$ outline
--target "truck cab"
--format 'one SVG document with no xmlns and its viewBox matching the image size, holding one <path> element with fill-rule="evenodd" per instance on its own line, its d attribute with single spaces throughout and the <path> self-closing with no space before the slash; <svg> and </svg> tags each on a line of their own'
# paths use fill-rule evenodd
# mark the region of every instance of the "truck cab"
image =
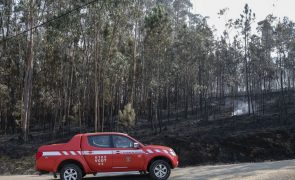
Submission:
<svg viewBox="0 0 295 180">
<path fill-rule="evenodd" d="M 143 174 L 149 173 L 152 178 L 158 180 L 164 180 L 169 178 L 171 170 L 172 169 L 178 166 L 178 157 L 172 149 L 164 146 L 144 145 L 135 139 L 127 135 L 128 134 L 108 132 L 109 133 L 95 133 L 79 134 L 75 136 L 66 144 L 57 144 L 42 146 L 38 149 L 36 156 L 36 170 L 42 172 L 46 172 L 59 173 L 62 180 L 80 180 L 87 174 L 94 174 L 108 172 L 124 172 L 137 171 Z"/>
</svg>

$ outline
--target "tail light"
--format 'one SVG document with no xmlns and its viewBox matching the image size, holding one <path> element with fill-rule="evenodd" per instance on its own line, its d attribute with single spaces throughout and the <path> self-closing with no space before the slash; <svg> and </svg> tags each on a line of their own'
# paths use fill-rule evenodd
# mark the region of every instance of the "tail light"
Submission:
<svg viewBox="0 0 295 180">
<path fill-rule="evenodd" d="M 42 158 L 43 153 L 39 151 L 39 152 L 36 153 L 36 160 L 40 158 L 41 156 Z"/>
</svg>

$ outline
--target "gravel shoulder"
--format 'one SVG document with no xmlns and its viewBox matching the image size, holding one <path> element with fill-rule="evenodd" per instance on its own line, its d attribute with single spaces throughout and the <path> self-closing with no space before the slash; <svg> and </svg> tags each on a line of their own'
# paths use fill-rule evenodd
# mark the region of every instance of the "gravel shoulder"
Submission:
<svg viewBox="0 0 295 180">
<path fill-rule="evenodd" d="M 258 163 L 251 163 L 235 164 L 225 165 L 203 166 L 190 167 L 182 168 L 178 168 L 172 171 L 171 175 L 170 180 L 186 180 L 190 179 L 195 180 L 241 180 L 239 179 L 248 180 L 295 180 L 295 160 L 287 160 L 285 161 L 268 162 Z M 119 176 L 99 177 L 87 176 L 85 180 L 133 180 L 135 179 L 140 180 L 149 180 L 148 176 L 130 175 L 125 176 Z M 27 176 L 0 176 L 0 180 L 52 180 L 55 179 L 51 176 L 41 176 L 29 175 Z"/>
<path fill-rule="evenodd" d="M 178 180 L 190 179 L 199 180 L 230 180 L 228 179 L 237 180 L 241 179 L 246 180 L 295 180 L 295 160 L 287 160 L 285 161 L 268 162 L 258 163 L 252 163 L 234 164 L 226 165 L 206 166 L 192 167 L 184 168 L 180 168 L 175 170 L 171 179 Z"/>
</svg>

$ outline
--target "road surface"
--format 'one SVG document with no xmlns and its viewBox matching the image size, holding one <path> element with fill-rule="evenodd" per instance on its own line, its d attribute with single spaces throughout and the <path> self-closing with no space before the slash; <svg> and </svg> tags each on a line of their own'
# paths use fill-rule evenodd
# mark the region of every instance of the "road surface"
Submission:
<svg viewBox="0 0 295 180">
<path fill-rule="evenodd" d="M 224 165 L 206 166 L 202 166 L 182 168 L 178 168 L 173 170 L 171 176 L 168 180 L 232 180 L 291 180 L 295 180 L 295 160 L 288 160 L 286 161 L 269 162 L 259 163 L 250 163 L 238 164 Z M 130 175 L 124 176 L 118 176 L 100 177 L 86 176 L 85 180 L 141 180 L 149 180 L 148 176 Z M 53 180 L 53 176 L 38 176 L 31 175 L 27 176 L 0 176 L 0 180 Z"/>
</svg>

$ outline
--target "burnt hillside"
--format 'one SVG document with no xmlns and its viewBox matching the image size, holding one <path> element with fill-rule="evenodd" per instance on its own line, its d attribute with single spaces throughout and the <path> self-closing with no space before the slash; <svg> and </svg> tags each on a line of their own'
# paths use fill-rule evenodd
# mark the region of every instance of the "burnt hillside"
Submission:
<svg viewBox="0 0 295 180">
<path fill-rule="evenodd" d="M 122 130 L 133 136 L 144 143 L 149 144 L 158 144 L 173 147 L 180 157 L 180 166 L 223 163 L 252 162 L 274 160 L 290 159 L 295 158 L 295 122 L 293 118 L 295 114 L 295 105 L 292 97 L 290 95 L 286 105 L 289 114 L 283 119 L 280 114 L 279 96 L 275 96 L 277 97 L 275 101 L 266 101 L 264 115 L 261 111 L 260 106 L 257 106 L 257 111 L 253 114 L 234 115 L 229 112 L 236 111 L 229 107 L 227 102 L 221 109 L 221 113 L 213 112 L 213 106 L 211 114 L 215 114 L 215 119 L 211 118 L 205 121 L 194 113 L 190 112 L 187 118 L 181 110 L 176 117 L 175 114 L 168 119 L 163 119 L 163 125 L 161 133 L 159 127 L 156 132 L 151 130 L 149 121 L 145 119 L 139 119 L 134 128 Z M 31 139 L 29 143 L 25 143 L 16 135 L 13 136 L 9 135 L 1 137 L 0 155 L 0 174 L 17 174 L 22 173 L 26 174 L 35 173 L 33 169 L 34 165 L 34 154 L 40 145 L 63 142 L 69 140 L 74 134 L 79 133 L 80 129 L 73 129 L 69 131 L 61 133 L 53 139 L 51 132 L 36 131 L 31 133 Z M 85 129 L 83 131 L 88 132 L 93 131 Z M 12 163 L 6 164 L 7 160 Z M 272 96 L 277 94 L 273 92 Z"/>
</svg>

